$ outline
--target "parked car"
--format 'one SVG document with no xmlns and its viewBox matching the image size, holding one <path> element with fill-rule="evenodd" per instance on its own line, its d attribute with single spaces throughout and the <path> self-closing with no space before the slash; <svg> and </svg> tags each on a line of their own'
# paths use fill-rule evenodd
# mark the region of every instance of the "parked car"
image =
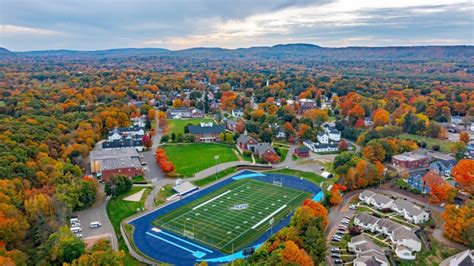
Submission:
<svg viewBox="0 0 474 266">
<path fill-rule="evenodd" d="M 349 220 L 350 222 L 351 217 L 347 216 L 345 216 L 342 218 Z"/>
<path fill-rule="evenodd" d="M 96 228 L 101 227 L 101 223 L 98 221 L 94 221 L 96 222 L 91 222 L 90 224 L 90 228 Z"/>
<path fill-rule="evenodd" d="M 71 218 L 70 221 L 71 224 L 76 223 L 80 223 L 80 221 L 76 216 L 75 218 Z"/>
<path fill-rule="evenodd" d="M 332 253 L 331 256 L 333 258 L 339 258 L 342 256 L 338 253 Z"/>
<path fill-rule="evenodd" d="M 350 206 L 349 204 L 349 209 L 354 210 L 358 209 L 357 208 L 357 206 L 353 204 L 351 204 Z"/>
<path fill-rule="evenodd" d="M 341 264 L 344 262 L 340 259 L 335 259 L 334 262 L 336 264 Z"/>
<path fill-rule="evenodd" d="M 76 233 L 75 236 L 79 238 L 82 238 L 83 235 L 80 233 Z"/>
<path fill-rule="evenodd" d="M 348 225 L 349 223 L 350 222 L 346 220 L 342 220 L 341 223 L 345 225 Z"/>
<path fill-rule="evenodd" d="M 79 227 L 71 227 L 70 229 L 72 233 L 78 233 L 82 232 L 82 229 Z"/>
<path fill-rule="evenodd" d="M 343 230 L 347 230 L 349 228 L 345 225 L 340 224 L 339 227 L 340 228 L 345 229 Z"/>
<path fill-rule="evenodd" d="M 337 247 L 331 247 L 330 251 L 335 253 L 339 253 L 340 251 L 341 250 Z"/>
</svg>

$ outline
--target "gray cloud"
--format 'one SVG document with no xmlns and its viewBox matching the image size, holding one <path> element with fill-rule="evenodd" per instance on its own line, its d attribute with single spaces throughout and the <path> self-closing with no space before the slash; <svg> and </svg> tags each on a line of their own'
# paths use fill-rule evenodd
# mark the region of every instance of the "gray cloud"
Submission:
<svg viewBox="0 0 474 266">
<path fill-rule="evenodd" d="M 2 0 L 0 4 L 0 45 L 13 50 L 62 49 L 75 49 L 88 50 L 124 47 L 163 47 L 174 49 L 196 46 L 222 46 L 231 48 L 294 42 L 305 42 L 328 46 L 367 45 L 462 44 L 474 44 L 474 5 L 472 1 L 439 4 L 386 7 L 377 6 L 346 9 L 346 4 L 335 0 L 303 0 L 299 1 L 283 0 L 264 1 L 252 0 L 187 0 L 163 0 L 159 1 L 145 0 L 94 1 L 88 0 Z"/>
</svg>

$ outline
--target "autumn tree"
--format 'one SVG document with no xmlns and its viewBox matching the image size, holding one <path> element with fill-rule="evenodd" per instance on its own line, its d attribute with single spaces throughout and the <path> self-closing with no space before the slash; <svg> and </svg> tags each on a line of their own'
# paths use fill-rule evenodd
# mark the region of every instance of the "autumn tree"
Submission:
<svg viewBox="0 0 474 266">
<path fill-rule="evenodd" d="M 296 263 L 297 265 L 304 266 L 309 266 L 313 265 L 311 258 L 304 250 L 299 248 L 293 241 L 290 240 L 285 242 L 285 247 L 282 252 L 282 258 L 284 263 Z"/>
<path fill-rule="evenodd" d="M 445 223 L 444 226 L 444 232 L 445 236 L 454 241 L 470 246 L 471 248 L 474 247 L 474 242 L 472 238 L 472 228 L 474 225 L 474 215 L 473 211 L 474 207 L 474 202 L 469 200 L 466 204 L 459 206 L 448 204 L 445 207 L 445 211 L 443 212 L 442 217 Z"/>
<path fill-rule="evenodd" d="M 143 136 L 142 141 L 144 146 L 147 150 L 151 148 L 153 144 L 153 139 L 147 134 Z"/>
<path fill-rule="evenodd" d="M 389 112 L 384 109 L 377 109 L 373 114 L 373 119 L 374 127 L 383 126 L 388 125 L 390 122 L 390 116 Z"/>
<path fill-rule="evenodd" d="M 470 136 L 468 132 L 464 131 L 465 132 L 461 132 L 459 135 L 459 137 L 460 141 L 461 141 L 467 144 L 468 143 L 470 142 Z"/>
<path fill-rule="evenodd" d="M 71 264 L 64 264 L 64 266 L 70 266 L 68 265 L 77 266 L 102 265 L 119 266 L 124 265 L 124 261 L 125 255 L 124 251 L 114 251 L 107 240 L 101 239 L 89 250 L 88 250 L 77 259 L 73 260 Z"/>
<path fill-rule="evenodd" d="M 280 156 L 277 155 L 273 153 L 265 153 L 262 157 L 262 159 L 266 162 L 273 164 L 280 162 L 281 160 Z"/>
<path fill-rule="evenodd" d="M 174 99 L 172 104 L 173 108 L 179 108 L 183 107 L 183 101 L 181 99 L 177 98 L 178 99 Z"/>
<path fill-rule="evenodd" d="M 430 192 L 430 201 L 434 203 L 444 202 L 447 200 L 451 187 L 446 183 L 442 177 L 431 171 L 424 175 L 422 179 L 426 186 L 429 188 Z"/>
<path fill-rule="evenodd" d="M 312 131 L 312 129 L 309 125 L 305 124 L 300 124 L 298 128 L 298 130 L 297 135 L 298 135 L 300 139 L 304 140 L 308 139 L 312 139 L 312 138 L 314 135 Z"/>
<path fill-rule="evenodd" d="M 455 180 L 461 185 L 461 189 L 466 191 L 471 194 L 474 194 L 474 160 L 470 159 L 461 159 L 457 164 L 452 170 L 451 173 Z"/>
</svg>

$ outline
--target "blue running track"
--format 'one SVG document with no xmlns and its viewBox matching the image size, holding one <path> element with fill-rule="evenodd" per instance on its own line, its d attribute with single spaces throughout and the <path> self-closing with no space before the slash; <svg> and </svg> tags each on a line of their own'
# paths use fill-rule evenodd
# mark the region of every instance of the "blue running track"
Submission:
<svg viewBox="0 0 474 266">
<path fill-rule="evenodd" d="M 221 188 L 239 179 L 250 178 L 264 182 L 271 183 L 275 180 L 281 181 L 283 186 L 305 191 L 312 193 L 314 200 L 322 200 L 323 194 L 320 187 L 306 180 L 293 176 L 278 174 L 266 174 L 245 170 L 216 184 L 201 190 L 196 191 L 180 200 L 164 206 L 143 216 L 137 218 L 129 222 L 135 227 L 133 235 L 133 240 L 137 248 L 145 255 L 159 262 L 163 262 L 175 265 L 193 265 L 201 261 L 205 261 L 211 265 L 215 265 L 227 262 L 244 257 L 241 250 L 233 254 L 225 254 L 212 247 L 207 246 L 184 237 L 167 231 L 158 231 L 153 230 L 152 222 L 158 217 L 176 209 L 205 195 Z M 269 229 L 249 246 L 258 247 L 272 235 Z M 273 226 L 273 234 L 289 224 L 291 217 L 289 216 Z"/>
</svg>

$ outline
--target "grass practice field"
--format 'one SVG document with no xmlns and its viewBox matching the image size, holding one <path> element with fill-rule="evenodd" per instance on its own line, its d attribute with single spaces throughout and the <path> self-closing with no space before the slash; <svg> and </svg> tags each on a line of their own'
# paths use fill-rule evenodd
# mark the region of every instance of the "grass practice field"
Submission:
<svg viewBox="0 0 474 266">
<path fill-rule="evenodd" d="M 306 199 L 310 197 L 310 193 L 290 188 L 282 187 L 251 179 L 243 179 L 237 181 L 158 218 L 153 222 L 155 226 L 195 240 L 213 247 L 225 253 L 230 253 L 245 247 L 270 228 L 270 220 L 275 224 L 288 215 Z M 235 208 L 237 205 L 249 205 L 241 209 Z"/>
<path fill-rule="evenodd" d="M 175 167 L 175 172 L 185 177 L 191 177 L 196 173 L 215 165 L 214 155 L 219 155 L 218 163 L 221 163 L 233 161 L 237 161 L 238 159 L 232 151 L 233 147 L 219 144 L 205 143 L 194 143 L 190 144 L 172 144 L 163 146 L 166 154 Z"/>
<path fill-rule="evenodd" d="M 168 129 L 166 133 L 169 134 L 175 133 L 176 134 L 180 133 L 184 134 L 184 127 L 189 124 L 197 125 L 201 123 L 202 122 L 210 122 L 214 121 L 212 119 L 202 118 L 195 118 L 193 119 L 169 119 L 168 122 Z"/>
</svg>

